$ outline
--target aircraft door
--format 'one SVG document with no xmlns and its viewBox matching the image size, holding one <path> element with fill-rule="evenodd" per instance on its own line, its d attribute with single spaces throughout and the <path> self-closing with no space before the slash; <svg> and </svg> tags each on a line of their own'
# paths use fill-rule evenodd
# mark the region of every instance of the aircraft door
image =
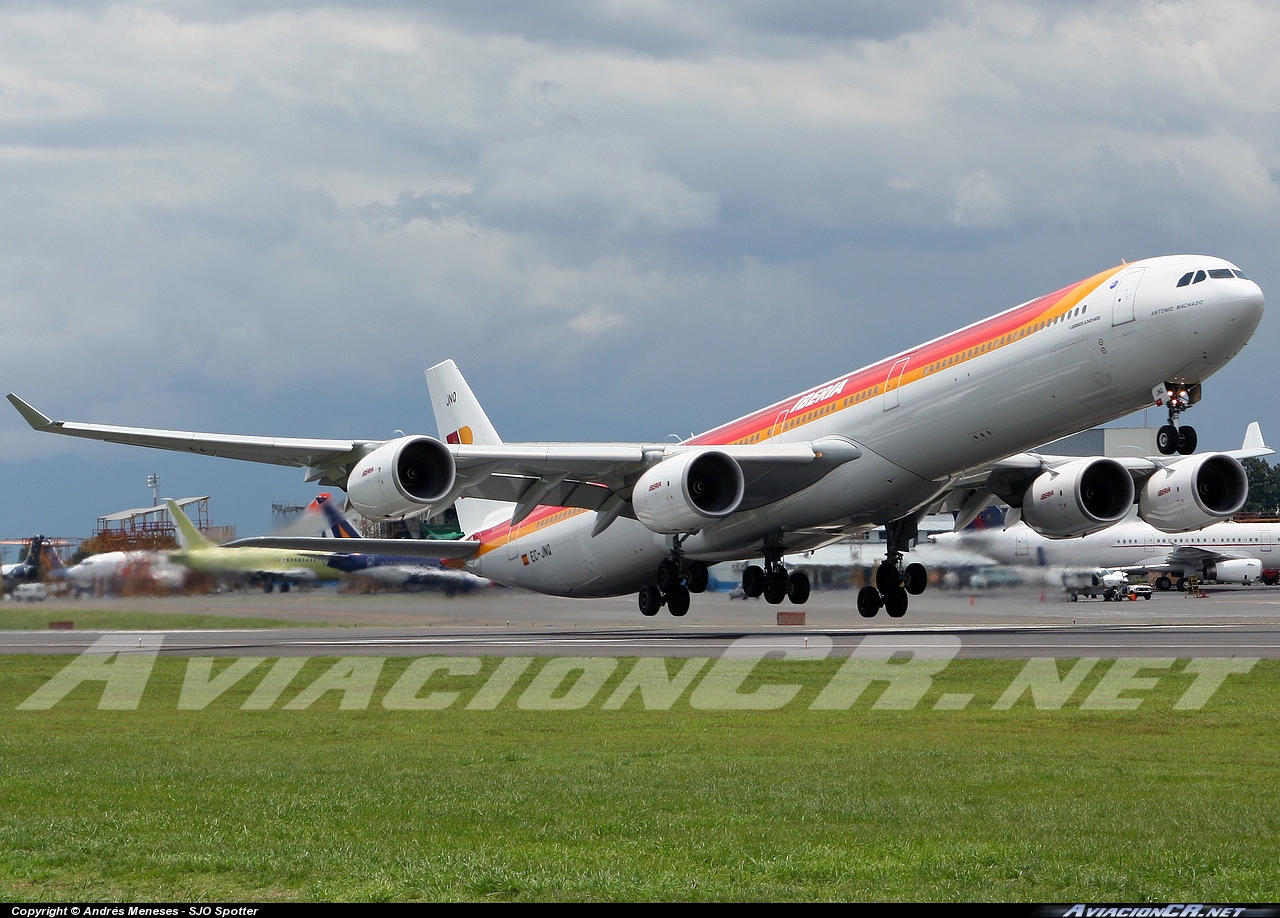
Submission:
<svg viewBox="0 0 1280 918">
<path fill-rule="evenodd" d="M 1020 557 L 1024 557 L 1028 555 L 1029 550 L 1027 533 L 1018 531 L 1015 535 L 1015 554 Z"/>
<path fill-rule="evenodd" d="M 906 357 L 895 362 L 891 368 L 885 382 L 883 401 L 883 410 L 887 411 L 899 405 L 899 389 L 902 377 L 910 358 Z"/>
<path fill-rule="evenodd" d="M 1259 536 L 1260 548 L 1261 552 L 1271 552 L 1272 548 L 1272 537 L 1270 531 L 1261 531 Z"/>
<path fill-rule="evenodd" d="M 1135 315 L 1134 306 L 1138 285 L 1146 269 L 1138 269 L 1126 272 L 1113 284 L 1114 297 L 1113 304 L 1113 326 L 1118 326 L 1134 321 Z"/>
</svg>

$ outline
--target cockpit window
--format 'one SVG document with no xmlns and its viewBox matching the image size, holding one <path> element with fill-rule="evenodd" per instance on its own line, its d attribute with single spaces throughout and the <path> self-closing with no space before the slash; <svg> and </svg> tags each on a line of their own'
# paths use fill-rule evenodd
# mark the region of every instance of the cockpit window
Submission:
<svg viewBox="0 0 1280 918">
<path fill-rule="evenodd" d="M 1233 269 L 1233 272 L 1236 277 L 1240 279 L 1248 279 L 1242 271 L 1238 269 Z"/>
<path fill-rule="evenodd" d="M 1210 278 L 1219 279 L 1230 279 L 1234 278 L 1234 275 L 1230 269 L 1220 268 L 1218 269 L 1211 269 L 1207 272 Z"/>
<path fill-rule="evenodd" d="M 1206 273 L 1203 269 L 1196 272 L 1194 277 L 1192 281 L 1193 284 L 1198 284 L 1206 279 Z"/>
<path fill-rule="evenodd" d="M 1191 282 L 1194 272 L 1188 272 L 1179 279 L 1176 285 L 1178 287 L 1182 287 L 1187 286 Z"/>
</svg>

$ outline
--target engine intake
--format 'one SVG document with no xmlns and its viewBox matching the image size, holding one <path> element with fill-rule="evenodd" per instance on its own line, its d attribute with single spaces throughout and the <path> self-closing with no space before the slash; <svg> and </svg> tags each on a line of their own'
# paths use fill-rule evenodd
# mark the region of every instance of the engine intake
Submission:
<svg viewBox="0 0 1280 918">
<path fill-rule="evenodd" d="M 383 520 L 400 518 L 420 511 L 446 498 L 453 489 L 456 478 L 456 463 L 447 446 L 434 438 L 423 436 L 410 436 L 387 442 L 370 453 L 355 466 L 347 482 L 348 496 L 353 507 L 365 518 Z"/>
<path fill-rule="evenodd" d="M 1139 499 L 1139 514 L 1142 519 L 1164 532 L 1176 533 L 1196 530 L 1234 515 L 1242 508 L 1248 495 L 1248 477 L 1239 461 L 1226 454 L 1206 454 L 1178 460 L 1158 471 L 1147 480 Z"/>
<path fill-rule="evenodd" d="M 1205 565 L 1203 579 L 1220 583 L 1235 583 L 1248 584 L 1261 578 L 1262 570 L 1262 561 L 1254 559 L 1230 559 Z"/>
<path fill-rule="evenodd" d="M 1023 497 L 1022 518 L 1036 532 L 1050 539 L 1074 538 L 1100 531 L 1118 522 L 1128 513 L 1134 502 L 1135 491 L 1132 478 L 1122 465 L 1111 459 L 1097 458 L 1073 461 L 1038 476 Z"/>
<path fill-rule="evenodd" d="M 637 517 L 649 530 L 664 534 L 678 534 L 696 532 L 712 521 L 729 515 L 737 509 L 744 495 L 745 480 L 739 464 L 725 453 L 710 450 L 699 452 L 687 452 L 662 461 L 645 472 L 634 486 L 632 504 Z"/>
</svg>

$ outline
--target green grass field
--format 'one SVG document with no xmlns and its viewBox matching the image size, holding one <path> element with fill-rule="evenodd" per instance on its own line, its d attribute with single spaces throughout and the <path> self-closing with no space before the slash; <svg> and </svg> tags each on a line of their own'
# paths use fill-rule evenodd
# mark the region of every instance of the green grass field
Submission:
<svg viewBox="0 0 1280 918">
<path fill-rule="evenodd" d="M 98 710 L 103 682 L 83 684 L 47 711 L 16 709 L 69 662 L 67 657 L 0 658 L 0 898 L 7 900 L 575 900 L 792 900 L 1270 902 L 1280 900 L 1280 728 L 1280 663 L 1265 661 L 1227 680 L 1200 711 L 1173 708 L 1192 680 L 1174 665 L 1147 690 L 1121 693 L 1142 700 L 1137 710 L 1083 710 L 1080 701 L 1099 683 L 1106 660 L 1058 710 L 1038 710 L 1027 696 L 1006 711 L 992 706 L 1025 666 L 1021 661 L 952 661 L 913 710 L 877 710 L 875 687 L 844 711 L 809 708 L 842 661 L 763 661 L 741 691 L 784 682 L 802 686 L 794 701 L 775 711 L 695 711 L 688 691 L 667 710 L 647 710 L 637 695 L 615 711 L 604 703 L 633 661 L 622 661 L 603 690 L 579 710 L 525 710 L 519 704 L 544 661 L 535 661 L 494 711 L 465 707 L 500 661 L 486 658 L 474 678 L 438 673 L 423 692 L 457 690 L 459 699 L 442 710 L 386 710 L 381 702 L 410 660 L 387 659 L 367 708 L 341 711 L 339 691 L 326 693 L 304 711 L 282 709 L 335 662 L 311 659 L 269 710 L 241 710 L 266 668 L 264 664 L 200 710 L 177 710 L 189 661 L 160 657 L 136 710 Z M 938 700 L 973 695 L 963 710 L 939 710 Z"/>
</svg>

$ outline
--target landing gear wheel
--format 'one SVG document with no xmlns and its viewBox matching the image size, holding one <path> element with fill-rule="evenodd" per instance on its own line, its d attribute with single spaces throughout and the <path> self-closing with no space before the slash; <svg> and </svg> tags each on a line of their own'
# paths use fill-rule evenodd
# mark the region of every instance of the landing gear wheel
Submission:
<svg viewBox="0 0 1280 918">
<path fill-rule="evenodd" d="M 899 586 L 886 591 L 884 595 L 884 602 L 886 611 L 889 616 L 895 618 L 900 618 L 905 615 L 909 601 L 908 593 L 905 589 Z"/>
<path fill-rule="evenodd" d="M 1179 577 L 1176 582 L 1175 586 L 1177 591 L 1182 592 L 1186 592 L 1188 584 L 1187 578 L 1183 577 Z"/>
<path fill-rule="evenodd" d="M 706 564 L 699 561 L 691 561 L 688 566 L 686 574 L 686 584 L 690 593 L 702 593 L 707 589 L 709 582 L 709 572 Z"/>
<path fill-rule="evenodd" d="M 928 581 L 927 569 L 921 564 L 913 563 L 906 567 L 904 572 L 905 588 L 910 595 L 920 595 L 925 591 Z"/>
<path fill-rule="evenodd" d="M 743 592 L 749 598 L 757 598 L 763 594 L 765 583 L 765 571 L 757 565 L 750 565 L 744 569 L 742 581 Z"/>
<path fill-rule="evenodd" d="M 272 593 L 274 590 L 274 586 L 275 586 L 273 581 L 267 580 L 263 585 L 263 591 L 266 593 Z"/>
<path fill-rule="evenodd" d="M 659 564 L 656 579 L 656 585 L 662 592 L 667 593 L 680 584 L 681 578 L 679 566 L 676 561 L 669 558 Z"/>
<path fill-rule="evenodd" d="M 862 587 L 858 594 L 856 603 L 859 614 L 865 618 L 875 617 L 882 605 L 881 593 L 874 587 L 869 585 Z"/>
<path fill-rule="evenodd" d="M 666 593 L 666 599 L 667 606 L 671 616 L 682 617 L 688 612 L 690 605 L 690 594 L 688 588 L 683 585 L 678 584 Z"/>
<path fill-rule="evenodd" d="M 1156 437 L 1156 445 L 1159 452 L 1164 455 L 1171 455 L 1178 451 L 1179 438 L 1178 429 L 1171 424 L 1167 424 L 1159 428 Z"/>
<path fill-rule="evenodd" d="M 642 614 L 649 617 L 655 616 L 663 603 L 663 598 L 660 590 L 656 585 L 648 584 L 641 589 L 638 596 L 638 605 Z"/>
<path fill-rule="evenodd" d="M 884 561 L 878 566 L 875 576 L 876 586 L 882 594 L 893 588 L 900 586 L 901 577 L 896 565 L 888 561 Z"/>
<path fill-rule="evenodd" d="M 766 576 L 763 589 L 764 599 L 770 604 L 779 604 L 786 598 L 788 590 L 788 579 L 785 571 L 774 571 Z"/>
<path fill-rule="evenodd" d="M 1156 589 L 1163 592 L 1170 591 L 1172 588 L 1173 584 L 1170 578 L 1166 576 L 1162 576 L 1156 579 L 1155 584 Z"/>
<path fill-rule="evenodd" d="M 789 575 L 788 580 L 789 584 L 788 595 L 793 604 L 802 605 L 807 602 L 810 594 L 810 581 L 805 573 L 797 571 Z"/>
<path fill-rule="evenodd" d="M 289 592 L 290 588 L 290 584 L 287 582 L 282 582 L 279 589 L 281 593 L 285 593 Z"/>
<path fill-rule="evenodd" d="M 1195 452 L 1198 439 L 1195 429 L 1193 427 L 1183 426 L 1178 429 L 1178 436 L 1177 453 L 1184 455 L 1189 455 Z"/>
</svg>

